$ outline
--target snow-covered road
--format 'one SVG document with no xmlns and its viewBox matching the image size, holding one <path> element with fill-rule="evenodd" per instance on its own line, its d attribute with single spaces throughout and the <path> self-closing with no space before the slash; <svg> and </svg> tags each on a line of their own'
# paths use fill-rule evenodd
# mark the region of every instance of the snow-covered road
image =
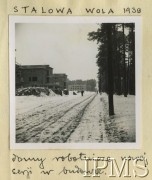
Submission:
<svg viewBox="0 0 152 180">
<path fill-rule="evenodd" d="M 107 120 L 108 115 L 107 112 L 107 105 L 106 98 L 99 95 L 95 93 L 87 93 L 87 91 L 83 97 L 80 94 L 76 95 L 48 97 L 44 97 L 24 96 L 16 97 L 16 142 L 19 143 L 68 143 L 75 143 L 77 142 L 82 143 L 86 143 L 114 142 L 118 142 L 119 140 L 117 135 L 116 139 L 110 137 L 111 130 L 116 130 L 118 135 L 119 130 L 122 132 L 122 128 L 118 129 L 120 128 L 120 120 L 114 124 L 111 123 L 111 121 Z M 127 128 L 134 123 L 134 118 L 132 118 L 127 127 L 123 127 L 124 133 L 126 128 Z M 135 132 L 134 127 L 131 130 L 134 135 Z M 118 103 L 122 101 L 122 98 L 120 97 L 118 98 L 121 99 Z M 130 98 L 131 102 L 133 102 L 132 98 Z M 125 115 L 126 119 L 128 114 Z M 130 112 L 133 114 L 133 110 Z M 121 119 L 122 114 L 119 118 Z M 109 127 L 112 126 L 112 129 Z M 114 137 L 114 134 L 111 136 Z M 129 117 L 133 115 L 129 115 Z"/>
<path fill-rule="evenodd" d="M 16 117 L 16 141 L 21 143 L 24 142 L 68 142 L 81 142 L 88 141 L 90 142 L 95 141 L 102 142 L 101 129 L 102 129 L 100 119 L 99 112 L 100 114 L 99 107 L 99 99 L 95 93 L 89 93 L 81 97 L 80 95 L 74 96 L 67 96 L 62 97 L 60 96 L 52 98 L 48 101 L 44 102 L 40 105 L 31 109 L 26 112 L 19 111 L 23 113 L 18 113 Z M 81 137 L 79 136 L 81 132 Z M 95 129 L 95 131 L 91 130 Z"/>
</svg>

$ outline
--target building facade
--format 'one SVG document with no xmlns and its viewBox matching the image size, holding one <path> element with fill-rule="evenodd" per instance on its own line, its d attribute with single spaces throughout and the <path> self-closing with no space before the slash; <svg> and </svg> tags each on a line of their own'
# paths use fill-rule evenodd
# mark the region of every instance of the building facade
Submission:
<svg viewBox="0 0 152 180">
<path fill-rule="evenodd" d="M 49 67 L 49 65 L 25 65 L 27 66 L 23 65 L 25 66 L 21 66 L 21 75 L 23 83 L 23 86 L 26 87 L 37 86 L 41 87 L 42 86 L 47 86 L 45 85 L 49 82 L 49 78 L 53 73 L 53 68 Z"/>
<path fill-rule="evenodd" d="M 62 90 L 67 88 L 67 75 L 65 74 L 53 74 L 53 68 L 48 65 L 23 65 L 17 66 L 16 64 L 16 88 L 23 87 L 31 87 L 35 86 L 40 87 L 47 87 L 52 89 L 53 90 L 58 89 Z"/>
<path fill-rule="evenodd" d="M 86 84 L 74 84 L 72 85 L 68 85 L 68 90 L 71 91 L 83 91 L 81 90 L 86 91 Z"/>
<path fill-rule="evenodd" d="M 62 73 L 63 74 L 54 74 L 52 75 L 50 80 L 52 83 L 52 87 L 51 87 L 53 90 L 58 89 L 62 90 L 67 89 L 67 75 Z"/>
<path fill-rule="evenodd" d="M 15 66 L 15 73 L 16 71 L 15 76 L 15 82 L 16 88 L 17 88 L 21 87 L 23 82 L 21 69 L 21 65 L 16 63 Z"/>
</svg>

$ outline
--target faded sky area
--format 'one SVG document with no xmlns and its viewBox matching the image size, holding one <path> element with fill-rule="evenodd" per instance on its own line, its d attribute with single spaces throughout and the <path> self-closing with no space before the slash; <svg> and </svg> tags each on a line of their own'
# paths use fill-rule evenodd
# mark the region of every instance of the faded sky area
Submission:
<svg viewBox="0 0 152 180">
<path fill-rule="evenodd" d="M 96 42 L 86 40 L 88 38 L 87 34 L 92 31 L 96 31 L 99 25 L 95 24 L 65 24 L 33 23 L 17 23 L 15 27 L 15 35 L 16 61 L 22 65 L 38 65 L 42 64 L 43 65 L 47 64 L 54 68 L 53 73 L 66 73 L 70 80 L 80 79 L 84 80 L 89 79 L 97 79 L 97 67 L 96 62 L 97 46 Z"/>
</svg>

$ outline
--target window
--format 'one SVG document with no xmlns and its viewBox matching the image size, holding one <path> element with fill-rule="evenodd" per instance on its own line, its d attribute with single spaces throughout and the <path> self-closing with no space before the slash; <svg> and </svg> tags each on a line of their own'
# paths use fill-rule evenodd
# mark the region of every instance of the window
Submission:
<svg viewBox="0 0 152 180">
<path fill-rule="evenodd" d="M 32 77 L 32 81 L 37 81 L 37 77 Z"/>
<path fill-rule="evenodd" d="M 46 80 L 47 83 L 49 83 L 49 77 L 47 77 Z"/>
</svg>

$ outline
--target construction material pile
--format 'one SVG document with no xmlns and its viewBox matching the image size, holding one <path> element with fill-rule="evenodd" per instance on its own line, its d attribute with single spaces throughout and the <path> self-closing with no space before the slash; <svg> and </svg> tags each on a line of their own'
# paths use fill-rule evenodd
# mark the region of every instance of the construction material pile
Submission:
<svg viewBox="0 0 152 180">
<path fill-rule="evenodd" d="M 49 88 L 39 87 L 29 87 L 25 88 L 20 88 L 16 90 L 16 96 L 27 96 L 31 95 L 38 96 L 47 96 L 52 95 L 50 96 L 55 96 L 55 93 L 51 90 L 47 89 Z"/>
</svg>

